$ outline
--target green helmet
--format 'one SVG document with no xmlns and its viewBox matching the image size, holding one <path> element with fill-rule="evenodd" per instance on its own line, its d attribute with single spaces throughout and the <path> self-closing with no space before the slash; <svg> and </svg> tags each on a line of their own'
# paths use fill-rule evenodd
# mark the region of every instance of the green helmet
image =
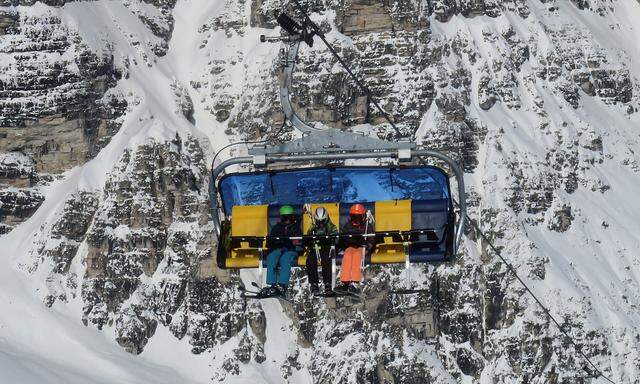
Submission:
<svg viewBox="0 0 640 384">
<path fill-rule="evenodd" d="M 288 215 L 292 215 L 294 214 L 294 210 L 292 206 L 288 205 L 283 205 L 282 207 L 281 205 L 279 212 L 281 216 Z"/>
</svg>

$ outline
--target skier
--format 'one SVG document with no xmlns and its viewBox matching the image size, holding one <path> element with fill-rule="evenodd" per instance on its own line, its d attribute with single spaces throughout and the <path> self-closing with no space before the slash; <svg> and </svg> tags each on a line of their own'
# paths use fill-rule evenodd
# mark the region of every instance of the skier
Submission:
<svg viewBox="0 0 640 384">
<path fill-rule="evenodd" d="M 325 289 L 325 294 L 329 294 L 333 291 L 331 285 L 332 275 L 330 253 L 330 247 L 335 244 L 335 239 L 318 239 L 310 250 L 306 262 L 306 269 L 309 280 L 311 291 L 314 295 L 319 293 L 318 262 L 318 256 L 321 260 L 323 281 Z M 313 223 L 306 234 L 319 236 L 330 235 L 334 235 L 338 233 L 337 227 L 332 223 L 327 211 L 324 207 L 319 207 L 315 210 Z"/>
<path fill-rule="evenodd" d="M 343 237 L 341 241 L 344 252 L 340 277 L 342 285 L 335 290 L 346 292 L 357 293 L 358 289 L 352 283 L 361 281 L 362 269 L 362 263 L 366 253 L 372 252 L 375 245 L 375 239 L 371 237 L 353 236 L 355 237 Z M 365 207 L 361 204 L 355 204 L 350 208 L 349 222 L 344 225 L 341 231 L 341 235 L 352 234 L 359 234 L 374 233 L 373 225 L 367 217 L 367 213 Z"/>
<path fill-rule="evenodd" d="M 285 295 L 288 287 L 291 271 L 291 267 L 294 260 L 302 249 L 300 240 L 294 240 L 287 238 L 294 236 L 302 236 L 301 228 L 294 211 L 293 207 L 284 204 L 279 210 L 280 216 L 280 220 L 271 230 L 270 237 L 267 242 L 267 247 L 271 250 L 267 256 L 267 286 L 260 291 L 260 296 L 266 296 Z M 288 237 L 281 239 L 273 239 L 273 237 Z"/>
</svg>

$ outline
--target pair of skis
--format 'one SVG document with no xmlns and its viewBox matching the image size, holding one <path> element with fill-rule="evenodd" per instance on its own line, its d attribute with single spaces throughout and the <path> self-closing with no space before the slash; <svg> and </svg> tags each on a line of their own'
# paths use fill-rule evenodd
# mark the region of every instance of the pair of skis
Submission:
<svg viewBox="0 0 640 384">
<path fill-rule="evenodd" d="M 258 300 L 270 298 L 275 298 L 283 300 L 292 303 L 292 302 L 286 295 L 281 292 L 279 292 L 272 294 L 264 294 L 259 291 L 247 290 L 244 286 L 240 285 L 238 288 L 241 293 L 241 297 L 245 299 L 258 299 Z M 258 289 L 260 289 L 257 283 L 251 282 L 252 286 Z"/>
<path fill-rule="evenodd" d="M 262 294 L 260 291 L 248 290 L 242 285 L 238 287 L 238 288 L 241 293 L 241 297 L 245 299 L 256 299 L 258 300 L 271 298 L 275 298 L 280 299 L 292 303 L 291 299 L 285 295 L 281 293 L 269 294 Z M 312 296 L 319 297 L 329 298 L 336 297 L 347 297 L 354 298 L 361 301 L 364 299 L 360 294 L 352 292 L 342 291 L 332 291 L 330 292 L 324 292 L 315 294 Z M 256 288 L 260 288 L 257 283 L 253 282 L 252 281 L 251 285 Z"/>
<path fill-rule="evenodd" d="M 335 291 L 316 293 L 318 294 L 314 294 L 315 297 L 330 298 L 345 297 L 349 297 L 354 298 L 361 301 L 363 300 L 363 298 L 361 294 L 353 292 L 341 291 L 337 291 L 333 290 Z"/>
</svg>

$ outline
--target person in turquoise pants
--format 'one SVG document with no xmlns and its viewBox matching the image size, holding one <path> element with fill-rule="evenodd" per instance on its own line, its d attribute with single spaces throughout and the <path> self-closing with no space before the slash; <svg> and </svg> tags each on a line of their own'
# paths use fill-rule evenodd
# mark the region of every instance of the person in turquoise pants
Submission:
<svg viewBox="0 0 640 384">
<path fill-rule="evenodd" d="M 279 210 L 280 216 L 280 220 L 271 230 L 267 246 L 271 250 L 267 256 L 267 287 L 263 288 L 260 294 L 267 295 L 286 294 L 287 289 L 291 273 L 291 267 L 294 260 L 298 255 L 301 250 L 301 244 L 300 240 L 292 240 L 289 237 L 302 235 L 301 227 L 294 213 L 294 209 L 288 205 L 284 205 Z M 273 239 L 280 236 L 287 237 L 279 239 Z"/>
</svg>

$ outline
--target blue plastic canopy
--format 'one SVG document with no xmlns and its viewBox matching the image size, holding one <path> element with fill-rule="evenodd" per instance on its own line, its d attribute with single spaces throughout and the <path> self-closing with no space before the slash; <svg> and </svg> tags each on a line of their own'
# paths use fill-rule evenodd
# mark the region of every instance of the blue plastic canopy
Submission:
<svg viewBox="0 0 640 384">
<path fill-rule="evenodd" d="M 321 168 L 274 171 L 270 172 L 230 174 L 222 178 L 219 185 L 222 197 L 223 206 L 227 215 L 231 215 L 231 210 L 234 205 L 298 204 L 329 202 L 351 203 L 360 202 L 370 202 L 399 199 L 426 200 L 449 198 L 448 177 L 440 168 L 428 166 L 401 168 L 379 167 L 361 167 Z"/>
</svg>

